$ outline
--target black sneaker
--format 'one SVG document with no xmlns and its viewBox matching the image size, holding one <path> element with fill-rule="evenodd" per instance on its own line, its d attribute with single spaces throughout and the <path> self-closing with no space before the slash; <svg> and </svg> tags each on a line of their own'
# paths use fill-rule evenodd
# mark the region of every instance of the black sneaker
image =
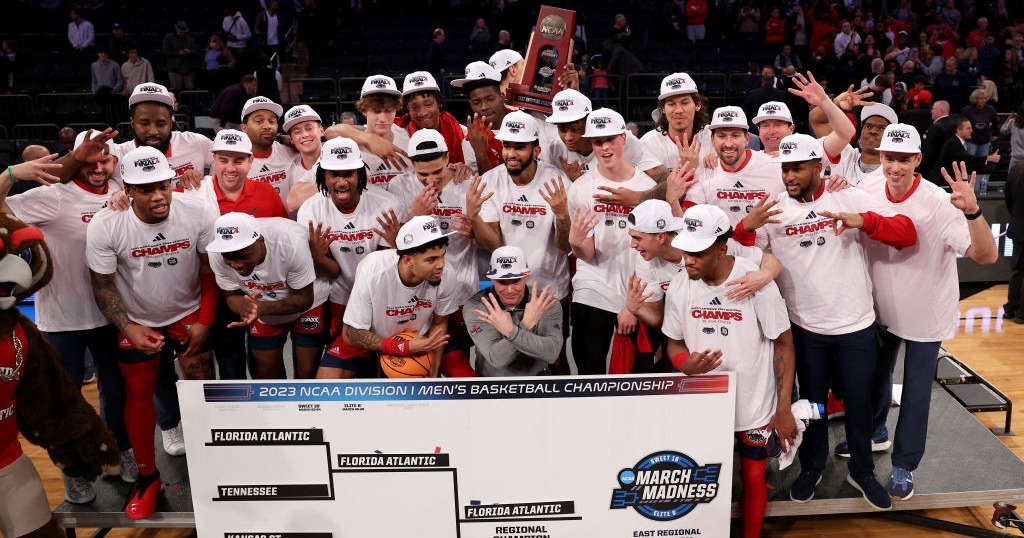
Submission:
<svg viewBox="0 0 1024 538">
<path fill-rule="evenodd" d="M 821 472 L 817 470 L 811 470 L 802 472 L 790 487 L 790 497 L 794 502 L 803 503 L 812 500 L 815 494 L 815 487 L 821 480 Z"/>
<path fill-rule="evenodd" d="M 892 508 L 892 501 L 887 491 L 877 481 L 874 475 L 872 474 L 859 480 L 855 479 L 852 475 L 848 475 L 847 480 L 853 487 L 862 493 L 865 500 L 873 507 L 877 510 L 888 510 Z"/>
</svg>

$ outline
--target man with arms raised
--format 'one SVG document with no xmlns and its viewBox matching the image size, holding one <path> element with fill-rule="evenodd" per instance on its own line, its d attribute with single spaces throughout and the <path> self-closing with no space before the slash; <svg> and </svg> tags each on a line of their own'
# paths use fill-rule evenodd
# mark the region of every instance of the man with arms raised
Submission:
<svg viewBox="0 0 1024 538">
<path fill-rule="evenodd" d="M 173 361 L 176 353 L 186 379 L 211 379 L 210 356 L 207 340 L 216 309 L 217 295 L 215 279 L 209 267 L 205 251 L 217 215 L 213 206 L 191 199 L 178 200 L 171 208 L 172 192 L 170 182 L 174 175 L 164 154 L 152 147 L 142 147 L 126 153 L 120 163 L 121 174 L 132 202 L 131 209 L 123 212 L 101 211 L 91 221 L 87 231 L 86 260 L 90 270 L 95 301 L 104 315 L 120 332 L 118 359 L 126 384 L 125 424 L 139 466 L 139 476 L 126 507 L 127 516 L 132 520 L 148 518 L 155 510 L 161 482 L 155 463 L 154 444 L 155 415 L 153 398 L 160 361 Z"/>
<path fill-rule="evenodd" d="M 284 379 L 283 349 L 287 338 L 291 333 L 297 378 L 312 378 L 315 374 L 326 335 L 323 312 L 329 291 L 327 282 L 316 278 L 306 227 L 285 218 L 271 218 L 257 219 L 250 214 L 233 212 L 222 215 L 215 223 L 213 240 L 208 247 L 211 268 L 216 276 L 218 285 L 225 293 L 228 307 L 242 319 L 237 326 L 248 326 L 249 348 L 254 361 L 253 376 L 258 379 Z"/>
</svg>

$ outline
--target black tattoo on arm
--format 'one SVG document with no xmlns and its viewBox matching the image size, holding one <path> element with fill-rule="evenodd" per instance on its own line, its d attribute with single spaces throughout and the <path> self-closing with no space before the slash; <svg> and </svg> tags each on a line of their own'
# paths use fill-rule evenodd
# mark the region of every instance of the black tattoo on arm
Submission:
<svg viewBox="0 0 1024 538">
<path fill-rule="evenodd" d="M 641 200 L 644 201 L 655 199 L 664 200 L 667 192 L 667 183 L 663 181 L 649 190 L 641 194 Z"/>
<path fill-rule="evenodd" d="M 569 235 L 571 224 L 571 219 L 567 214 L 565 217 L 556 217 L 555 224 L 555 235 L 556 245 L 562 253 L 569 253 L 571 250 L 571 246 L 569 243 Z"/>
<path fill-rule="evenodd" d="M 344 341 L 351 346 L 376 352 L 381 352 L 381 347 L 382 337 L 369 330 L 359 329 L 353 327 L 345 323 L 343 330 Z"/>
<path fill-rule="evenodd" d="M 114 274 L 100 274 L 90 270 L 91 279 L 94 296 L 97 305 L 106 318 L 119 330 L 123 329 L 130 321 L 125 308 L 123 300 L 114 282 Z"/>
</svg>

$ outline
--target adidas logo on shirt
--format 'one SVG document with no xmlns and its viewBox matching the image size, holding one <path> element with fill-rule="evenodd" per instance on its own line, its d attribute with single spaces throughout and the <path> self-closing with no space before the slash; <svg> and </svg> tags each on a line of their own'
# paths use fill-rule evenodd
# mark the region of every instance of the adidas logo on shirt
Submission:
<svg viewBox="0 0 1024 538">
<path fill-rule="evenodd" d="M 270 171 L 269 167 L 265 164 L 264 164 L 260 170 L 260 173 L 266 173 Z"/>
<path fill-rule="evenodd" d="M 387 171 L 388 169 L 385 163 L 382 162 L 377 168 L 376 171 Z"/>
<path fill-rule="evenodd" d="M 350 222 L 344 226 L 344 229 L 350 229 L 348 230 L 355 229 L 354 223 Z"/>
<path fill-rule="evenodd" d="M 718 297 L 714 297 L 712 301 L 710 301 L 709 305 L 719 306 L 722 304 L 719 298 Z"/>
<path fill-rule="evenodd" d="M 153 239 L 153 242 L 157 242 L 166 240 L 165 236 L 161 233 L 157 233 L 159 234 Z"/>
<path fill-rule="evenodd" d="M 260 281 L 261 279 L 254 273 L 249 277 L 254 281 Z"/>
<path fill-rule="evenodd" d="M 738 181 L 734 184 L 734 188 L 740 189 L 744 188 L 744 187 L 740 181 Z"/>
<path fill-rule="evenodd" d="M 519 202 L 524 202 L 528 203 L 529 202 L 527 198 L 524 193 L 524 195 L 522 195 L 516 200 Z"/>
<path fill-rule="evenodd" d="M 417 303 L 420 299 L 419 300 L 418 296 L 414 295 L 408 302 L 411 304 L 413 303 Z"/>
<path fill-rule="evenodd" d="M 806 220 L 810 220 L 817 219 L 818 217 L 814 211 L 812 211 L 807 215 Z"/>
</svg>

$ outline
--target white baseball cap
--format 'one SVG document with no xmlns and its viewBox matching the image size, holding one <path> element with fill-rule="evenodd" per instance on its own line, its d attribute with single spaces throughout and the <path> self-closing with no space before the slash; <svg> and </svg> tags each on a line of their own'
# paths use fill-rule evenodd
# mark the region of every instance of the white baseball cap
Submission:
<svg viewBox="0 0 1024 538">
<path fill-rule="evenodd" d="M 84 142 L 87 134 L 90 130 L 86 130 L 81 132 L 77 135 L 74 143 L 73 150 L 78 149 Z M 109 139 L 105 142 L 109 150 L 113 151 L 116 145 L 112 139 Z M 101 132 L 93 129 L 93 138 Z"/>
<path fill-rule="evenodd" d="M 322 122 L 320 115 L 308 105 L 298 105 L 291 108 L 285 113 L 283 127 L 284 132 L 289 132 L 291 128 L 300 123 L 308 121 L 313 121 Z"/>
<path fill-rule="evenodd" d="M 747 119 L 743 110 L 737 106 L 723 106 L 714 110 L 709 128 L 713 130 L 717 128 L 725 128 L 734 127 L 749 130 Z"/>
<path fill-rule="evenodd" d="M 672 96 L 684 94 L 693 94 L 698 93 L 698 89 L 694 80 L 687 73 L 679 72 L 667 76 L 662 79 L 660 93 L 658 99 L 662 100 Z"/>
<path fill-rule="evenodd" d="M 431 216 L 417 216 L 411 218 L 408 222 L 401 227 L 396 237 L 397 246 L 397 250 L 401 251 L 411 249 L 452 234 L 456 232 L 443 233 L 435 217 Z"/>
<path fill-rule="evenodd" d="M 663 200 L 652 199 L 643 202 L 635 207 L 630 213 L 633 217 L 634 223 L 630 226 L 638 232 L 654 234 L 664 232 L 678 231 L 684 227 L 684 222 L 682 218 L 673 216 L 670 204 Z"/>
<path fill-rule="evenodd" d="M 417 71 L 407 75 L 404 80 L 402 91 L 402 95 L 406 96 L 412 93 L 430 90 L 441 91 L 434 77 L 428 71 Z"/>
<path fill-rule="evenodd" d="M 501 80 L 501 73 L 489 64 L 482 61 L 475 61 L 466 66 L 465 78 L 453 80 L 449 83 L 453 86 L 461 88 L 468 83 L 472 83 L 478 81 L 491 81 L 499 84 Z"/>
<path fill-rule="evenodd" d="M 365 97 L 368 95 L 381 93 L 400 97 L 403 93 L 398 90 L 397 85 L 393 78 L 383 75 L 373 75 L 366 78 L 362 87 L 360 97 Z"/>
<path fill-rule="evenodd" d="M 213 239 L 207 247 L 207 251 L 216 253 L 237 252 L 255 243 L 261 236 L 256 218 L 250 214 L 238 212 L 229 212 L 217 218 L 214 224 L 214 234 Z"/>
<path fill-rule="evenodd" d="M 532 142 L 539 140 L 539 132 L 537 124 L 533 117 L 527 113 L 519 110 L 507 114 L 503 120 L 499 131 L 495 135 L 495 139 L 505 142 Z"/>
<path fill-rule="evenodd" d="M 523 60 L 523 56 L 519 53 L 511 49 L 503 49 L 494 53 L 489 59 L 489 64 L 499 72 L 503 72 L 513 65 Z"/>
<path fill-rule="evenodd" d="M 343 137 L 337 137 L 329 140 L 323 144 L 319 161 L 319 166 L 326 170 L 338 171 L 345 170 L 356 170 L 365 166 L 364 162 L 361 157 L 361 152 L 357 144 L 354 140 Z"/>
<path fill-rule="evenodd" d="M 606 108 L 602 108 L 592 112 L 588 115 L 585 130 L 583 137 L 587 138 L 619 135 L 626 132 L 625 122 L 622 116 L 616 111 Z"/>
<path fill-rule="evenodd" d="M 170 168 L 166 156 L 157 149 L 150 146 L 142 146 L 128 152 L 120 159 L 120 173 L 124 183 L 136 185 L 154 183 L 169 180 L 176 176 L 174 171 Z"/>
<path fill-rule="evenodd" d="M 770 101 L 761 105 L 752 121 L 756 125 L 762 121 L 772 119 L 785 121 L 789 123 L 794 123 L 791 113 L 786 103 L 777 101 Z"/>
<path fill-rule="evenodd" d="M 731 229 L 728 217 L 722 209 L 716 206 L 705 204 L 693 205 L 686 210 L 683 217 L 684 225 L 672 241 L 670 245 L 687 253 L 695 253 L 702 252 L 713 244 L 717 238 Z"/>
<path fill-rule="evenodd" d="M 164 85 L 148 82 L 137 85 L 129 98 L 129 107 L 130 107 L 142 102 L 156 102 L 167 106 L 173 108 L 174 104 L 174 99 Z"/>
<path fill-rule="evenodd" d="M 221 151 L 225 151 L 241 153 L 252 155 L 252 146 L 251 141 L 247 135 L 240 131 L 232 129 L 223 129 L 216 134 L 211 152 L 215 153 Z"/>
<path fill-rule="evenodd" d="M 861 111 L 861 122 L 866 121 L 869 117 L 876 116 L 882 117 L 889 121 L 890 124 L 898 123 L 898 118 L 894 110 L 890 107 L 884 104 L 879 103 L 875 103 L 868 106 L 863 107 Z"/>
<path fill-rule="evenodd" d="M 245 118 L 253 112 L 260 110 L 267 110 L 272 112 L 279 117 L 283 114 L 283 107 L 265 96 L 256 96 L 247 100 L 242 109 L 241 118 Z"/>
<path fill-rule="evenodd" d="M 493 280 L 517 279 L 526 277 L 530 275 L 530 270 L 524 253 L 522 249 L 516 246 L 503 246 L 494 250 L 490 259 L 490 264 L 485 276 Z"/>
<path fill-rule="evenodd" d="M 784 137 L 780 143 L 778 160 L 783 163 L 792 162 L 799 162 L 813 160 L 820 160 L 824 153 L 821 143 L 815 138 L 809 135 L 803 134 L 791 134 Z"/>
<path fill-rule="evenodd" d="M 431 129 L 419 129 L 410 137 L 407 149 L 407 154 L 409 158 L 441 152 L 447 152 L 449 149 L 443 136 L 437 130 Z"/>
<path fill-rule="evenodd" d="M 555 124 L 573 122 L 585 118 L 592 110 L 592 104 L 589 98 L 578 91 L 571 89 L 567 89 L 559 92 L 552 97 L 552 112 L 550 116 L 546 118 L 546 122 Z"/>
<path fill-rule="evenodd" d="M 921 152 L 921 139 L 917 129 L 910 125 L 898 123 L 893 123 L 886 127 L 878 151 L 885 152 L 906 153 L 915 154 Z"/>
</svg>

